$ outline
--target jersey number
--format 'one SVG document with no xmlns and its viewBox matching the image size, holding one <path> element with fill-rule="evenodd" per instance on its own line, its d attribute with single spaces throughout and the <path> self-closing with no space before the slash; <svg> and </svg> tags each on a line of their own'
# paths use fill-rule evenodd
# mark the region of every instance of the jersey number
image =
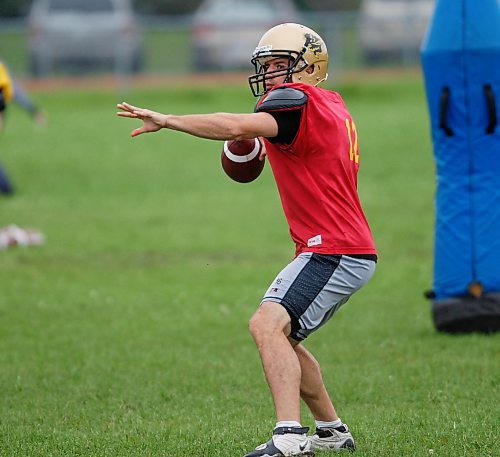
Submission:
<svg viewBox="0 0 500 457">
<path fill-rule="evenodd" d="M 359 156 L 358 139 L 357 134 L 356 127 L 352 119 L 346 119 L 345 122 L 347 130 L 349 141 L 349 152 L 350 160 L 358 164 L 359 162 Z"/>
</svg>

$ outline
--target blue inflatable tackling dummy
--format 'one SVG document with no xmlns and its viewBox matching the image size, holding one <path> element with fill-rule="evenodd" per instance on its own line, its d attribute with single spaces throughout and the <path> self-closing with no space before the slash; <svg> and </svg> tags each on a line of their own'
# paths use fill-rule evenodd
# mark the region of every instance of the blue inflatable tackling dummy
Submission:
<svg viewBox="0 0 500 457">
<path fill-rule="evenodd" d="M 432 307 L 434 322 L 438 330 L 453 332 L 466 332 L 470 331 L 491 332 L 500 330 L 500 128 L 497 122 L 497 109 L 500 99 L 500 0 L 437 0 L 435 10 L 422 45 L 421 53 L 431 125 L 437 177 L 433 292 L 430 297 L 433 301 Z"/>
</svg>

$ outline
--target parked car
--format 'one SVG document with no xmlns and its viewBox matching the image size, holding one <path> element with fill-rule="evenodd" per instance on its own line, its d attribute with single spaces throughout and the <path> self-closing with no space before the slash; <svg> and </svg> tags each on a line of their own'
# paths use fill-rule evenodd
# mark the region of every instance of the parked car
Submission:
<svg viewBox="0 0 500 457">
<path fill-rule="evenodd" d="M 429 21 L 434 9 L 435 0 L 363 0 L 361 4 L 359 25 L 361 46 L 366 61 L 371 62 L 392 59 L 416 61 L 419 56 L 419 49 Z"/>
<path fill-rule="evenodd" d="M 76 66 L 80 69 L 97 64 L 114 64 L 119 71 L 128 72 L 138 72 L 143 64 L 143 55 L 142 36 L 130 0 L 34 0 L 28 18 L 28 42 L 31 74 L 38 76 L 48 74 L 57 66 Z"/>
<path fill-rule="evenodd" d="M 194 63 L 196 69 L 203 70 L 249 69 L 251 56 L 262 35 L 270 28 L 282 22 L 298 22 L 298 13 L 292 1 L 288 0 L 204 0 L 195 13 L 192 26 L 192 36 Z"/>
</svg>

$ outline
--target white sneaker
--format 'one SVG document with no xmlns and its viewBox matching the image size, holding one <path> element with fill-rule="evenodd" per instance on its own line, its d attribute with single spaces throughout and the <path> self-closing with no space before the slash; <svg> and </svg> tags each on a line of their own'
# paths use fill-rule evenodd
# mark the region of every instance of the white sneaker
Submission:
<svg viewBox="0 0 500 457">
<path fill-rule="evenodd" d="M 0 228 L 0 249 L 4 249 L 13 246 L 18 246 L 41 245 L 44 243 L 44 235 L 33 229 L 23 229 L 14 224 L 2 228 Z"/>
<path fill-rule="evenodd" d="M 311 442 L 307 435 L 308 427 L 281 427 L 275 429 L 273 433 L 273 437 L 267 442 L 259 446 L 253 451 L 247 454 L 243 457 L 314 457 L 314 452 L 312 449 Z"/>
<path fill-rule="evenodd" d="M 313 450 L 355 450 L 355 442 L 346 424 L 336 428 L 316 428 L 315 434 L 310 437 Z"/>
</svg>

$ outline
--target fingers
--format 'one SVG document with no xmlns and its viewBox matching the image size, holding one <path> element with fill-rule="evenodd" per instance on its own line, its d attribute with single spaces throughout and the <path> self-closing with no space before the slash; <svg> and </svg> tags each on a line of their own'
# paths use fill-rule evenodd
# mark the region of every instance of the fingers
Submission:
<svg viewBox="0 0 500 457">
<path fill-rule="evenodd" d="M 152 114 L 155 114 L 148 110 L 136 107 L 125 102 L 120 102 L 122 103 L 116 104 L 117 108 L 121 109 L 123 111 L 116 112 L 117 116 L 121 117 L 139 119 L 143 121 L 144 125 L 136 129 L 131 132 L 131 136 L 135 137 L 141 134 L 149 132 L 158 130 L 159 129 L 151 129 L 147 124 L 151 123 Z"/>
<path fill-rule="evenodd" d="M 135 137 L 141 134 L 146 132 L 146 130 L 142 127 L 140 128 L 138 128 L 132 131 L 131 136 L 131 137 Z"/>
<path fill-rule="evenodd" d="M 262 146 L 262 148 L 261 152 L 259 156 L 259 161 L 264 161 L 267 154 L 267 151 L 265 146 L 264 143 L 261 142 Z"/>
<path fill-rule="evenodd" d="M 121 117 L 134 118 L 142 118 L 144 115 L 144 110 L 124 102 L 121 103 L 117 104 L 117 108 L 118 108 L 122 110 L 121 112 L 117 112 L 116 114 Z"/>
<path fill-rule="evenodd" d="M 138 118 L 137 114 L 128 112 L 116 112 L 117 116 L 121 117 L 134 118 Z"/>
<path fill-rule="evenodd" d="M 121 103 L 117 104 L 117 108 L 122 110 L 122 111 L 115 113 L 120 117 L 135 118 L 139 117 L 133 112 L 135 107 L 133 107 L 130 105 L 124 102 Z"/>
<path fill-rule="evenodd" d="M 132 105 L 126 102 L 122 102 L 118 104 L 117 103 L 117 107 L 123 110 L 127 111 L 132 112 L 139 109 L 139 108 Z"/>
</svg>

